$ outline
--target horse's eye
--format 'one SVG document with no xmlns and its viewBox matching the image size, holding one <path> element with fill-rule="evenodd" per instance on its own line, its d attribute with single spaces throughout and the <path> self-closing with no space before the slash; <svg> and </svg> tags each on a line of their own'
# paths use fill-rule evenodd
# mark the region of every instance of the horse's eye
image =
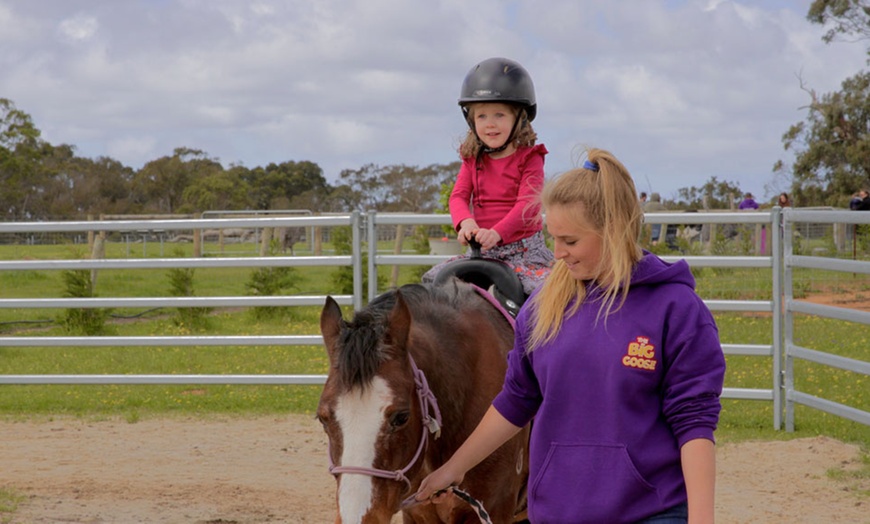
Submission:
<svg viewBox="0 0 870 524">
<path fill-rule="evenodd" d="M 390 425 L 392 429 L 398 429 L 406 425 L 409 419 L 410 415 L 408 411 L 403 411 L 395 412 L 390 418 Z"/>
<path fill-rule="evenodd" d="M 329 414 L 327 413 L 322 413 L 318 412 L 315 417 L 316 420 L 323 426 L 324 430 L 325 430 L 329 422 Z"/>
</svg>

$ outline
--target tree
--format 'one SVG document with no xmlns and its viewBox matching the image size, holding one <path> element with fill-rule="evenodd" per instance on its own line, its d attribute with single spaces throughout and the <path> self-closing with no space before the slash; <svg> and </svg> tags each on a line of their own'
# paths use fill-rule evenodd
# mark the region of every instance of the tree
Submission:
<svg viewBox="0 0 870 524">
<path fill-rule="evenodd" d="M 133 169 L 110 157 L 102 156 L 95 159 L 77 159 L 83 166 L 82 171 L 88 174 L 87 178 L 81 186 L 90 198 L 81 198 L 83 210 L 89 213 L 121 214 L 138 212 L 132 208 L 131 191 L 132 181 L 135 173 Z"/>
<path fill-rule="evenodd" d="M 850 195 L 857 189 L 870 183 L 870 73 L 862 71 L 842 82 L 840 91 L 819 95 L 801 81 L 801 87 L 808 93 L 810 100 L 805 121 L 792 125 L 782 138 L 784 149 L 794 151 L 794 161 L 790 167 L 781 160 L 775 163 L 773 171 L 780 174 L 790 172 L 792 179 L 791 191 L 795 200 L 805 205 L 824 205 L 845 206 Z M 822 39 L 828 43 L 842 36 L 853 36 L 857 40 L 870 39 L 870 4 L 865 0 L 815 0 L 811 6 L 807 18 L 813 23 L 834 25 Z"/>
<path fill-rule="evenodd" d="M 41 132 L 35 127 L 29 114 L 16 108 L 12 100 L 0 98 L 0 147 L 10 151 L 22 153 L 26 150 L 32 151 L 38 149 L 41 142 L 40 136 Z"/>
<path fill-rule="evenodd" d="M 183 195 L 186 188 L 195 180 L 223 170 L 222 166 L 214 159 L 208 158 L 203 151 L 187 148 L 176 148 L 171 157 L 165 156 L 159 159 L 148 162 L 135 175 L 133 181 L 133 197 L 135 201 L 143 206 L 146 212 L 170 214 L 180 212 L 179 208 L 183 202 Z"/>
<path fill-rule="evenodd" d="M 365 211 L 370 210 L 379 210 L 387 205 L 389 198 L 389 189 L 384 185 L 380 183 L 379 174 L 381 168 L 374 164 L 368 164 L 356 170 L 346 169 L 341 171 L 339 177 L 347 189 L 346 193 L 353 210 Z"/>
<path fill-rule="evenodd" d="M 327 192 L 307 192 L 295 198 L 293 201 L 299 203 L 297 208 L 306 209 L 318 210 L 322 212 L 345 213 L 359 209 L 359 195 L 347 185 L 339 185 L 332 188 Z"/>
<path fill-rule="evenodd" d="M 832 42 L 840 35 L 853 36 L 860 40 L 870 38 L 870 4 L 864 0 L 815 0 L 811 5 L 808 12 L 807 19 L 812 22 L 821 25 L 833 24 L 823 38 L 826 43 Z"/>
<path fill-rule="evenodd" d="M 357 170 L 345 170 L 340 173 L 340 177 L 352 198 L 353 209 L 359 210 L 419 212 L 424 213 L 433 211 L 437 205 L 441 184 L 455 176 L 459 169 L 459 162 L 445 165 L 434 164 L 421 169 L 415 166 L 397 165 L 381 167 L 371 163 Z"/>
<path fill-rule="evenodd" d="M 67 218 L 83 218 L 88 213 L 126 213 L 131 205 L 130 188 L 134 171 L 111 158 L 103 157 L 93 160 L 76 156 L 74 146 L 65 144 L 53 145 L 41 139 L 39 131 L 26 113 L 17 109 L 8 99 L 0 99 L 0 185 L 0 208 L 7 219 L 36 220 Z"/>
<path fill-rule="evenodd" d="M 39 161 L 43 153 L 43 148 L 46 144 L 40 137 L 41 133 L 34 125 L 30 115 L 16 108 L 13 102 L 4 98 L 0 98 L 0 185 L 3 189 L 0 193 L 0 210 L 8 219 L 26 219 L 31 217 L 30 208 L 30 200 L 42 191 L 43 187 L 39 169 Z"/>
<path fill-rule="evenodd" d="M 870 181 L 870 137 L 867 132 L 870 121 L 870 72 L 862 72 L 843 81 L 841 91 L 825 94 L 820 96 L 810 89 L 811 102 L 806 121 L 794 125 L 783 136 L 784 149 L 788 150 L 792 148 L 796 149 L 795 158 L 791 168 L 794 181 L 792 191 L 796 200 L 808 204 L 846 206 L 850 194 Z M 775 167 L 775 171 L 783 168 L 781 161 Z"/>
<path fill-rule="evenodd" d="M 386 173 L 383 181 L 394 188 L 395 200 L 398 210 L 419 213 L 432 213 L 439 204 L 439 197 L 442 184 L 453 181 L 460 168 L 461 163 L 458 161 L 453 163 L 444 165 L 440 164 L 433 164 L 416 171 L 415 177 L 405 177 L 407 169 L 396 170 Z"/>
<path fill-rule="evenodd" d="M 732 209 L 735 200 L 741 197 L 743 193 L 737 184 L 729 181 L 720 181 L 715 177 L 711 177 L 702 187 L 695 187 L 681 188 L 677 191 L 678 196 L 677 200 L 668 203 L 668 208 L 677 209 L 710 209 L 715 210 Z"/>
<path fill-rule="evenodd" d="M 76 156 L 74 147 L 69 145 L 52 146 L 46 143 L 36 171 L 40 174 L 41 189 L 33 195 L 28 209 L 33 218 L 72 218 L 83 219 L 89 214 L 120 214 L 130 212 L 130 184 L 135 171 L 108 157 L 100 157 L 95 160 Z"/>
<path fill-rule="evenodd" d="M 41 154 L 34 171 L 39 182 L 39 189 L 30 193 L 28 201 L 28 212 L 31 219 L 42 219 L 80 217 L 80 203 L 76 197 L 82 195 L 76 186 L 87 177 L 76 168 L 74 148 L 68 145 L 53 146 L 45 143 L 41 150 Z"/>
<path fill-rule="evenodd" d="M 183 203 L 178 211 L 185 213 L 199 213 L 210 210 L 239 210 L 250 209 L 253 203 L 249 196 L 249 186 L 243 175 L 248 171 L 238 165 L 229 170 L 211 170 L 201 177 L 194 178 L 184 190 L 182 196 Z"/>
<path fill-rule="evenodd" d="M 257 209 L 276 209 L 287 208 L 291 200 L 295 197 L 309 191 L 328 191 L 329 187 L 322 170 L 317 164 L 309 161 L 296 162 L 290 161 L 279 164 L 270 163 L 266 168 L 258 167 L 246 173 L 246 180 L 250 186 L 253 203 Z"/>
</svg>

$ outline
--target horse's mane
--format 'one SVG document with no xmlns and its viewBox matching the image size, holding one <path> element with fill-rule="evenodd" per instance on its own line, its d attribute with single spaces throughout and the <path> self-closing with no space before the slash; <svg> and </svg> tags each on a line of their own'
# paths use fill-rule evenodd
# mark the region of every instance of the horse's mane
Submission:
<svg viewBox="0 0 870 524">
<path fill-rule="evenodd" d="M 425 318 L 434 322 L 448 322 L 454 313 L 460 310 L 474 292 L 469 286 L 450 283 L 440 286 L 433 286 L 425 284 L 407 284 L 396 290 L 390 290 L 376 297 L 363 309 L 355 313 L 354 317 L 341 328 L 337 358 L 341 381 L 348 389 L 357 386 L 365 388 L 372 380 L 381 364 L 389 357 L 382 342 L 388 326 L 388 318 L 396 303 L 397 292 L 400 292 L 410 311 L 412 318 L 419 321 Z M 422 315 L 425 310 L 436 310 L 438 314 Z"/>
</svg>

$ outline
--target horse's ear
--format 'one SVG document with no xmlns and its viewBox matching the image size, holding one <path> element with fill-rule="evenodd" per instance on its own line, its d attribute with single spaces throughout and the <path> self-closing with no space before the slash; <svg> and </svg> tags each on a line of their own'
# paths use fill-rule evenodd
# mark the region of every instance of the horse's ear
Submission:
<svg viewBox="0 0 870 524">
<path fill-rule="evenodd" d="M 321 313 L 320 324 L 321 331 L 328 355 L 332 360 L 332 355 L 342 327 L 343 321 L 341 309 L 336 301 L 331 296 L 327 296 L 324 306 Z"/>
<path fill-rule="evenodd" d="M 390 343 L 393 348 L 404 351 L 406 350 L 411 322 L 411 314 L 407 304 L 402 295 L 401 291 L 397 291 L 395 304 L 389 318 L 389 324 L 388 335 L 390 338 Z"/>
</svg>

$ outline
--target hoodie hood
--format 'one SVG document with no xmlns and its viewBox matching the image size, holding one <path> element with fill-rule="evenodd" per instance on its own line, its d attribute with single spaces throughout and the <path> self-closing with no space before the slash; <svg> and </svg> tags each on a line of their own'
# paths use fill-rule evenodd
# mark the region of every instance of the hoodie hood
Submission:
<svg viewBox="0 0 870 524">
<path fill-rule="evenodd" d="M 632 274 L 630 284 L 631 287 L 642 286 L 650 286 L 668 283 L 675 284 L 683 284 L 694 290 L 695 288 L 695 280 L 686 261 L 682 259 L 674 263 L 670 263 L 666 262 L 654 254 L 644 251 L 644 255 L 638 263 Z"/>
</svg>

